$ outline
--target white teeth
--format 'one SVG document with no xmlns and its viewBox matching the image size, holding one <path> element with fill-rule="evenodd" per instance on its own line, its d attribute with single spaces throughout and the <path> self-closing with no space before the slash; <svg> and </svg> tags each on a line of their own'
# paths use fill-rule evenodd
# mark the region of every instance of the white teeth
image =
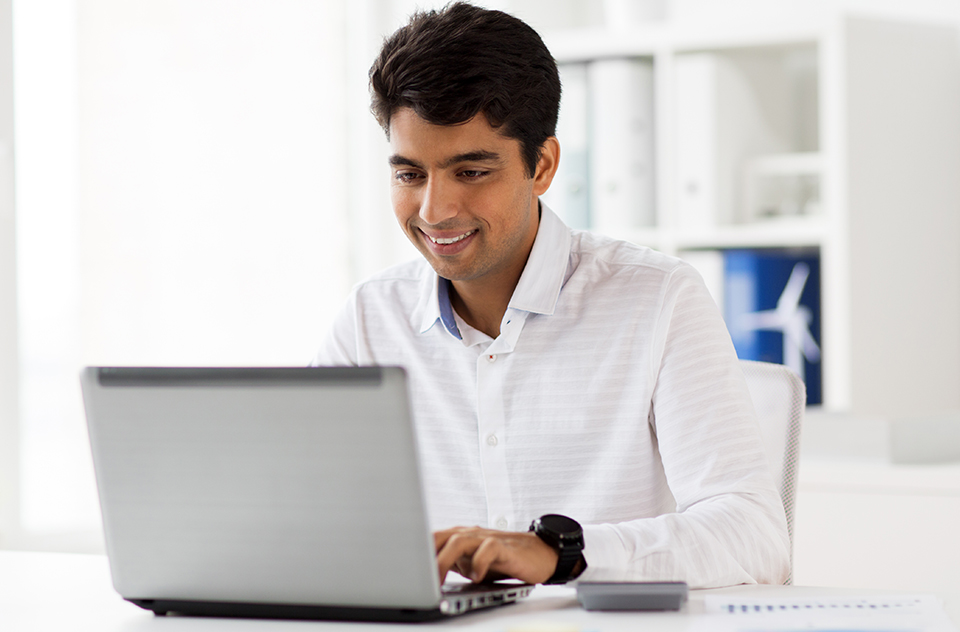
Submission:
<svg viewBox="0 0 960 632">
<path fill-rule="evenodd" d="M 436 238 L 428 236 L 434 243 L 444 245 L 452 244 L 457 242 L 469 236 L 475 232 L 475 229 L 456 237 L 452 238 Z"/>
</svg>

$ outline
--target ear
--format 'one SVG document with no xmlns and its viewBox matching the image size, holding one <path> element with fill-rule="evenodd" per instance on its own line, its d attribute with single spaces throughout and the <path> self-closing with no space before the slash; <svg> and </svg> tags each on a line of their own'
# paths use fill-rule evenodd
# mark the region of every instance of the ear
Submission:
<svg viewBox="0 0 960 632">
<path fill-rule="evenodd" d="M 540 158 L 537 164 L 534 176 L 534 183 L 533 192 L 535 196 L 539 196 L 546 192 L 551 184 L 557 170 L 560 158 L 560 144 L 556 137 L 551 136 L 542 144 Z"/>
</svg>

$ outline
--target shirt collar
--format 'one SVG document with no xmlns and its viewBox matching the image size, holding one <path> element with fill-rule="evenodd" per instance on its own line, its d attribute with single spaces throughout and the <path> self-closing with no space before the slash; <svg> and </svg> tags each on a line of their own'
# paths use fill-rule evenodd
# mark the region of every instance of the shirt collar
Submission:
<svg viewBox="0 0 960 632">
<path fill-rule="evenodd" d="M 541 203 L 541 215 L 537 235 L 526 264 L 507 308 L 547 315 L 554 313 L 567 270 L 571 241 L 570 230 L 548 206 Z M 419 326 L 420 333 L 424 333 L 440 322 L 451 336 L 462 341 L 461 334 L 457 326 L 449 296 L 450 282 L 438 276 L 429 265 L 425 267 L 420 286 L 420 299 L 414 314 L 414 324 Z"/>
<path fill-rule="evenodd" d="M 561 289 L 565 279 L 570 255 L 571 239 L 570 230 L 553 211 L 541 203 L 541 217 L 537 235 L 530 254 L 508 307 L 534 313 L 549 315 L 554 313 Z"/>
<path fill-rule="evenodd" d="M 450 281 L 438 276 L 429 265 L 425 265 L 420 287 L 420 299 L 414 313 L 414 325 L 419 321 L 419 333 L 424 333 L 431 329 L 439 321 L 449 333 L 458 340 L 463 340 L 457 326 L 449 296 Z M 417 318 L 418 312 L 423 317 Z"/>
</svg>

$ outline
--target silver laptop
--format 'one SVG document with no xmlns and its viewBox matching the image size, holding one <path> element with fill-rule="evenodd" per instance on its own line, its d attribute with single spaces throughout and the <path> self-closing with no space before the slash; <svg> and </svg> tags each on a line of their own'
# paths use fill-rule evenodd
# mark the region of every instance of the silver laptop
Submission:
<svg viewBox="0 0 960 632">
<path fill-rule="evenodd" d="M 87 367 L 81 379 L 113 585 L 124 598 L 159 615 L 171 612 L 200 615 L 377 620 L 424 620 L 510 602 L 528 594 L 532 586 L 513 583 L 477 587 L 469 584 L 450 594 L 440 590 L 433 540 L 426 517 L 405 373 L 397 368 L 122 368 Z"/>
</svg>

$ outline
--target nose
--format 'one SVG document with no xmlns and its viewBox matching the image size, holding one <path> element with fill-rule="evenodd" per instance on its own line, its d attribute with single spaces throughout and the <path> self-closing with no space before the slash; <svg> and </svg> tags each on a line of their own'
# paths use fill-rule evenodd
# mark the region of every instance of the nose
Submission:
<svg viewBox="0 0 960 632">
<path fill-rule="evenodd" d="M 426 184 L 420 206 L 419 215 L 423 221 L 430 225 L 437 225 L 456 216 L 458 212 L 458 204 L 455 187 L 439 178 L 430 178 Z"/>
</svg>

